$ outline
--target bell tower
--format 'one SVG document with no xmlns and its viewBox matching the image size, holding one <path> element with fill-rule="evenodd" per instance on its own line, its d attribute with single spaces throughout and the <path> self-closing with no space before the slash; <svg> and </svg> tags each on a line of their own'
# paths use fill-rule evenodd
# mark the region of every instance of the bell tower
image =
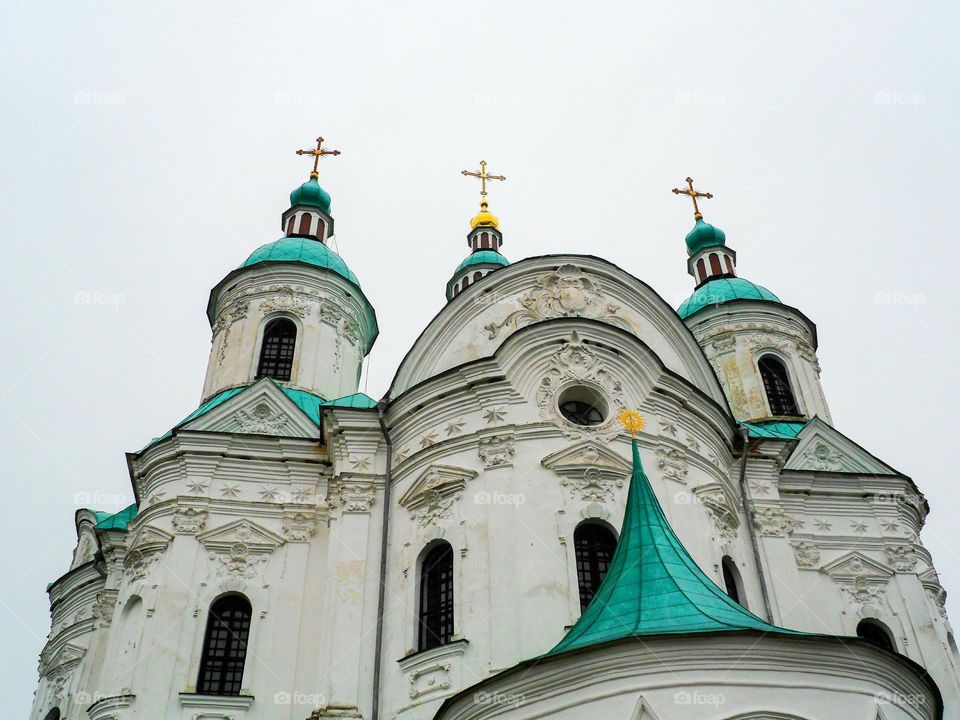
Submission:
<svg viewBox="0 0 960 720">
<path fill-rule="evenodd" d="M 207 310 L 212 329 L 212 346 L 203 393 L 204 402 L 227 389 L 245 386 L 264 377 L 328 400 L 357 392 L 363 359 L 368 353 L 378 333 L 375 311 L 365 296 L 357 278 L 340 256 L 328 246 L 334 227 L 330 195 L 318 183 L 318 164 L 322 157 L 339 155 L 341 151 L 324 148 L 322 136 L 313 150 L 298 150 L 296 154 L 314 157 L 309 179 L 290 193 L 290 207 L 282 214 L 281 225 L 286 234 L 277 241 L 259 247 L 235 270 L 228 274 L 211 292 Z"/>
</svg>

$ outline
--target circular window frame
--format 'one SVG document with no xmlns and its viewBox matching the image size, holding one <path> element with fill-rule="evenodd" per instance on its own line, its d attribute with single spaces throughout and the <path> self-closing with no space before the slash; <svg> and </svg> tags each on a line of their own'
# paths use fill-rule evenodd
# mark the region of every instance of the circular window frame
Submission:
<svg viewBox="0 0 960 720">
<path fill-rule="evenodd" d="M 588 430 L 600 428 L 609 424 L 611 418 L 612 406 L 611 400 L 601 387 L 593 383 L 581 381 L 575 381 L 562 386 L 556 393 L 554 403 L 556 412 L 565 424 L 583 430 Z M 598 411 L 602 417 L 600 422 L 592 424 L 581 424 L 570 420 L 561 408 L 565 403 L 578 401 L 586 403 Z"/>
</svg>

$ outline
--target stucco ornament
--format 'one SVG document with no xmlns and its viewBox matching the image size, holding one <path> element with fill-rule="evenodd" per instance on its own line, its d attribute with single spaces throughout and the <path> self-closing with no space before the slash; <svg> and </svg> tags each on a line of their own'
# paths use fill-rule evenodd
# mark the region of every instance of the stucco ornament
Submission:
<svg viewBox="0 0 960 720">
<path fill-rule="evenodd" d="M 179 506 L 175 512 L 172 520 L 172 524 L 177 534 L 196 534 L 204 529 L 207 521 L 208 513 L 207 509 L 187 506 Z"/>
<path fill-rule="evenodd" d="M 220 344 L 218 356 L 218 365 L 222 366 L 226 356 L 226 352 L 233 323 L 239 320 L 246 318 L 249 307 L 249 300 L 239 298 L 224 308 L 215 321 L 212 333 L 215 338 L 219 332 L 224 331 Z"/>
<path fill-rule="evenodd" d="M 542 417 L 554 421 L 567 437 L 576 438 L 597 435 L 606 435 L 611 438 L 620 433 L 620 426 L 617 420 L 617 412 L 625 406 L 622 382 L 612 374 L 600 357 L 583 342 L 575 330 L 549 360 L 547 373 L 542 378 L 536 394 Z M 560 414 L 556 399 L 562 389 L 577 384 L 582 384 L 604 394 L 610 405 L 608 416 L 602 424 L 589 426 L 573 425 Z"/>
<path fill-rule="evenodd" d="M 764 506 L 753 508 L 753 515 L 754 526 L 763 535 L 775 537 L 786 537 L 792 532 L 792 524 L 789 518 L 780 507 Z"/>
<path fill-rule="evenodd" d="M 719 483 L 710 483 L 696 487 L 693 491 L 695 496 L 707 511 L 721 541 L 725 543 L 730 543 L 735 539 L 740 523 L 739 515 L 732 499 Z"/>
<path fill-rule="evenodd" d="M 310 314 L 310 306 L 297 297 L 292 288 L 288 287 L 282 287 L 271 297 L 263 301 L 260 306 L 261 312 L 265 314 L 272 312 L 285 312 L 295 315 L 301 319 Z"/>
<path fill-rule="evenodd" d="M 284 538 L 261 526 L 246 520 L 240 520 L 200 534 L 196 537 L 208 551 L 210 562 L 217 564 L 217 575 L 246 579 L 253 578 L 272 552 L 284 542 Z"/>
<path fill-rule="evenodd" d="M 820 552 L 818 547 L 813 543 L 806 541 L 801 541 L 792 544 L 792 546 L 797 564 L 800 568 L 810 568 L 815 567 L 820 560 Z"/>
<path fill-rule="evenodd" d="M 875 609 L 879 607 L 884 597 L 889 579 L 894 573 L 892 569 L 858 551 L 853 551 L 822 567 L 821 571 L 830 576 L 838 585 L 851 605 L 861 611 L 868 606 Z"/>
<path fill-rule="evenodd" d="M 803 460 L 811 465 L 813 469 L 821 471 L 839 471 L 841 468 L 841 457 L 839 453 L 824 443 L 817 443 L 814 447 L 809 449 L 804 453 Z"/>
<path fill-rule="evenodd" d="M 656 451 L 658 462 L 658 467 L 661 469 L 663 478 L 677 482 L 681 484 L 686 484 L 686 477 L 689 470 L 687 461 L 684 453 L 675 448 L 670 447 L 660 446 Z"/>
<path fill-rule="evenodd" d="M 913 546 L 909 544 L 887 545 L 885 549 L 888 560 L 897 572 L 911 572 L 915 571 L 918 559 Z"/>
<path fill-rule="evenodd" d="M 519 301 L 522 308 L 511 313 L 502 322 L 489 324 L 484 327 L 490 339 L 495 339 L 502 329 L 516 330 L 536 322 L 559 317 L 581 317 L 600 320 L 632 331 L 629 321 L 618 315 L 619 306 L 609 300 L 597 280 L 575 265 L 565 263 L 555 271 L 538 277 L 535 288 L 524 294 Z"/>
<path fill-rule="evenodd" d="M 474 471 L 454 466 L 435 465 L 428 468 L 411 486 L 399 500 L 399 504 L 408 510 L 410 517 L 422 527 L 426 527 L 452 516 L 454 508 L 459 502 L 466 484 L 478 474 Z"/>
<path fill-rule="evenodd" d="M 485 467 L 489 468 L 494 467 L 511 465 L 515 451 L 513 438 L 509 435 L 493 435 L 479 440 L 478 454 Z"/>
<path fill-rule="evenodd" d="M 235 420 L 241 432 L 255 434 L 262 434 L 279 435 L 287 422 L 286 414 L 275 410 L 267 402 L 261 402 L 249 410 L 241 409 L 236 413 Z"/>
</svg>

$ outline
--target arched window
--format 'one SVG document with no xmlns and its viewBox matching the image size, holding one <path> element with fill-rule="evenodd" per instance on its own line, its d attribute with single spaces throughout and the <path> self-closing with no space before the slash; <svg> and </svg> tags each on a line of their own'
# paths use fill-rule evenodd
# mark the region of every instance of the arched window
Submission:
<svg viewBox="0 0 960 720">
<path fill-rule="evenodd" d="M 236 695 L 240 694 L 251 619 L 251 606 L 245 597 L 238 595 L 228 595 L 214 602 L 210 607 L 197 684 L 197 693 L 208 695 Z"/>
<path fill-rule="evenodd" d="M 741 587 L 742 587 L 741 577 L 737 568 L 733 560 L 728 556 L 724 556 L 721 563 L 722 574 L 726 593 L 731 599 L 745 607 L 747 607 L 742 597 Z"/>
<path fill-rule="evenodd" d="M 296 326 L 291 320 L 284 318 L 278 318 L 269 322 L 264 331 L 257 375 L 257 379 L 264 377 L 269 377 L 282 381 L 290 380 L 292 369 L 297 332 Z"/>
<path fill-rule="evenodd" d="M 478 271 L 476 273 L 475 271 L 473 278 L 474 282 L 479 281 L 482 277 L 482 273 Z"/>
<path fill-rule="evenodd" d="M 309 235 L 311 227 L 312 221 L 312 216 L 308 213 L 304 213 L 301 217 L 299 227 L 298 234 L 305 235 Z"/>
<path fill-rule="evenodd" d="M 856 631 L 858 637 L 875 646 L 890 652 L 896 652 L 895 645 L 890 632 L 884 624 L 877 620 L 872 618 L 867 618 L 859 621 Z"/>
<path fill-rule="evenodd" d="M 420 571 L 420 593 L 418 650 L 425 650 L 449 643 L 453 635 L 454 623 L 453 552 L 451 546 L 444 542 L 431 549 L 423 559 Z"/>
<path fill-rule="evenodd" d="M 710 267 L 711 271 L 711 275 L 720 275 L 722 271 L 719 258 L 716 254 L 710 254 L 709 259 Z"/>
<path fill-rule="evenodd" d="M 696 262 L 697 274 L 697 282 L 702 283 L 706 278 L 706 272 L 705 267 L 704 260 L 702 257 Z"/>
<path fill-rule="evenodd" d="M 776 416 L 798 416 L 800 413 L 790 386 L 789 377 L 785 366 L 779 359 L 771 355 L 765 355 L 759 359 L 758 364 L 768 402 L 771 415 Z"/>
<path fill-rule="evenodd" d="M 55 707 L 48 712 L 44 717 L 44 720 L 60 720 L 61 716 L 60 709 Z"/>
<path fill-rule="evenodd" d="M 612 532 L 600 524 L 585 522 L 578 526 L 574 533 L 574 544 L 577 570 L 581 612 L 585 610 L 599 588 L 608 570 L 617 542 Z"/>
</svg>

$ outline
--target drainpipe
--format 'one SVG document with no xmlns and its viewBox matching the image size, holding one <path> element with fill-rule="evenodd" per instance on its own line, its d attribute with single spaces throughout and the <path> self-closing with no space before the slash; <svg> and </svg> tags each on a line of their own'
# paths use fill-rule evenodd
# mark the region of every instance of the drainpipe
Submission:
<svg viewBox="0 0 960 720">
<path fill-rule="evenodd" d="M 746 469 L 749 447 L 749 429 L 741 425 L 739 429 L 743 444 L 739 475 L 739 479 L 742 501 L 746 517 L 747 529 L 750 538 L 755 564 L 757 569 L 767 622 L 774 625 L 770 599 L 764 569 L 761 561 L 760 550 L 755 527 L 753 521 L 751 510 L 752 503 L 748 504 L 747 500 Z"/>
<path fill-rule="evenodd" d="M 387 566 L 387 554 L 391 496 L 392 474 L 392 440 L 384 418 L 384 411 L 387 406 L 389 393 L 377 405 L 379 423 L 386 445 L 385 485 L 383 500 L 382 523 L 382 534 L 380 548 L 379 582 L 373 679 L 371 720 L 379 720 L 379 707 L 382 657 L 383 617 L 385 602 L 385 585 Z"/>
</svg>

